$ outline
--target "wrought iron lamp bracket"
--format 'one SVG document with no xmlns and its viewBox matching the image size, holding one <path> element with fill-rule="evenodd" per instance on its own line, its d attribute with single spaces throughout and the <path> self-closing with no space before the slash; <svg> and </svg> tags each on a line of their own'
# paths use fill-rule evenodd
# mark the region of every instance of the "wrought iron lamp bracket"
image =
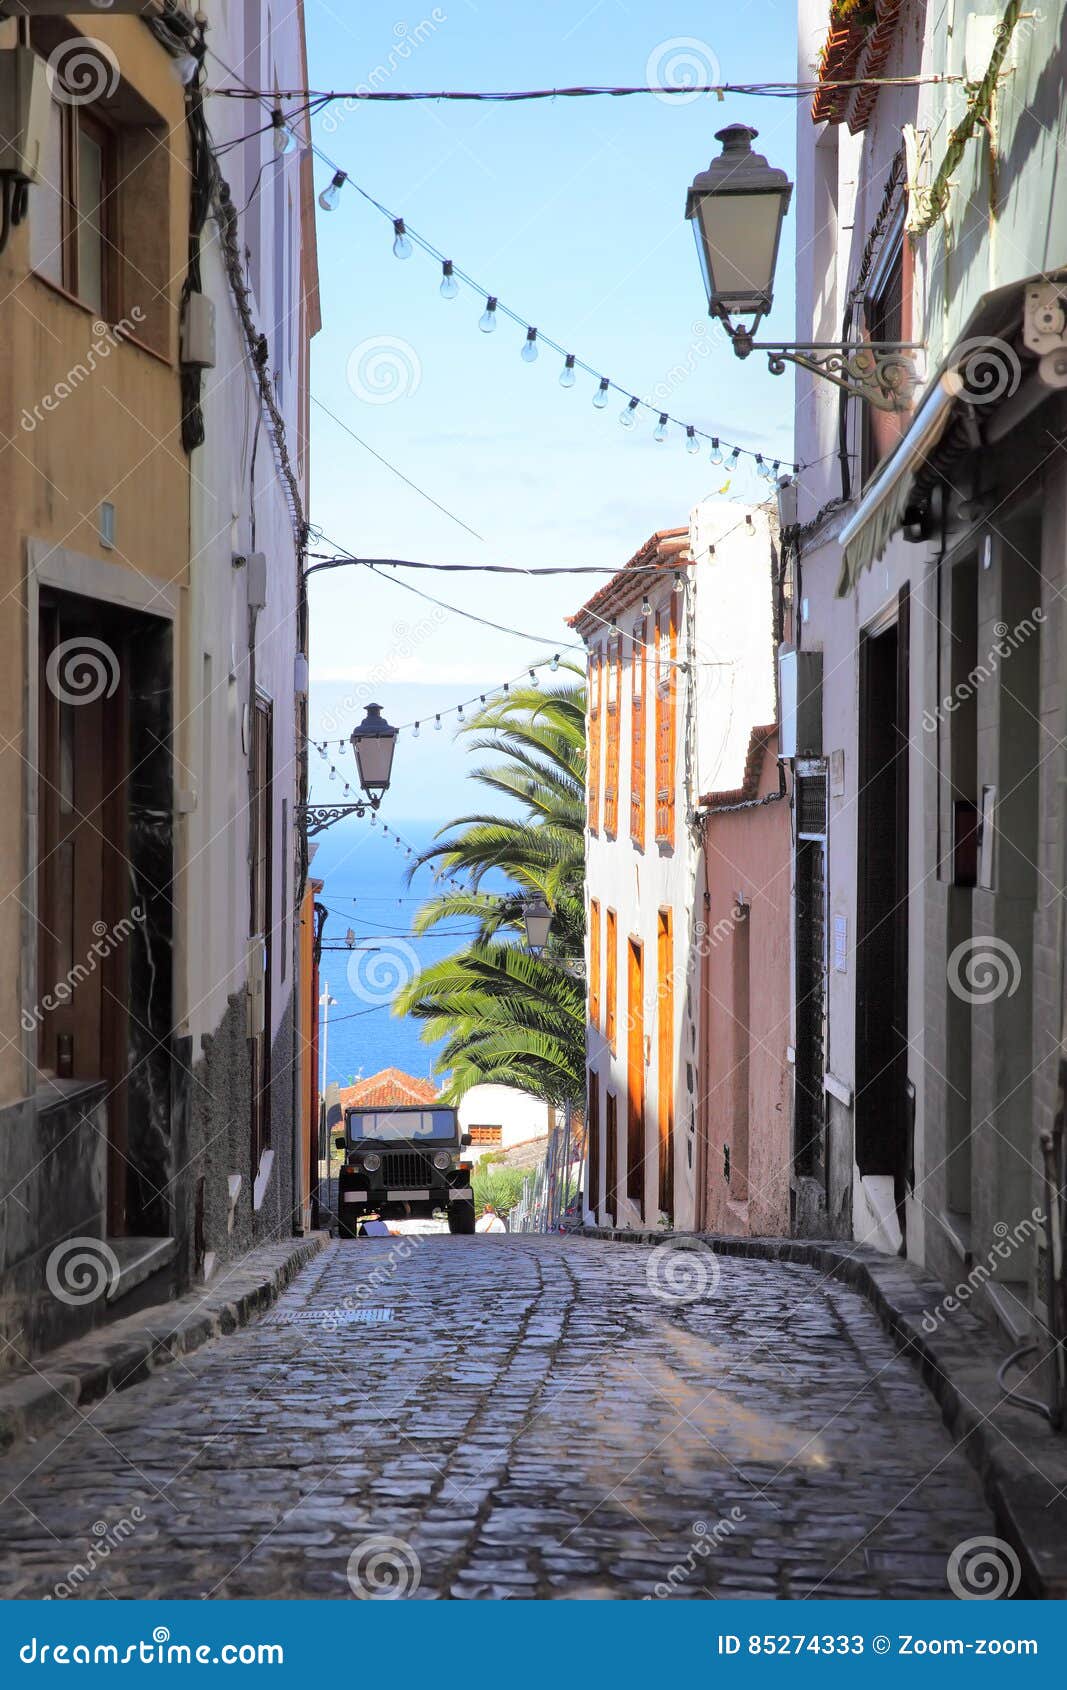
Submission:
<svg viewBox="0 0 1067 1690">
<path fill-rule="evenodd" d="M 310 804 L 298 806 L 297 810 L 298 820 L 308 838 L 312 837 L 349 815 L 355 815 L 362 819 L 369 810 L 376 811 L 380 808 L 381 798 L 376 796 L 354 804 L 330 804 L 320 805 Z"/>
<path fill-rule="evenodd" d="M 770 373 L 777 375 L 783 374 L 787 363 L 791 363 L 831 382 L 853 397 L 861 399 L 876 409 L 889 412 L 903 411 L 909 408 L 913 391 L 919 385 L 920 377 L 916 355 L 924 350 L 921 343 L 866 342 L 781 344 L 755 341 L 739 330 L 733 337 L 734 349 L 741 358 L 753 351 L 766 352 Z"/>
</svg>

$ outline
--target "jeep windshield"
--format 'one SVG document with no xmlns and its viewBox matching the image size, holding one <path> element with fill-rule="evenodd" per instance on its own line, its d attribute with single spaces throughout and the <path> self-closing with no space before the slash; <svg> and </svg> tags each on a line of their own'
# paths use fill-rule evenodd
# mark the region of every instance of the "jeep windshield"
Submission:
<svg viewBox="0 0 1067 1690">
<path fill-rule="evenodd" d="M 349 1111 L 347 1118 L 347 1132 L 350 1143 L 377 1142 L 455 1143 L 458 1135 L 457 1114 L 451 1109 L 399 1110 Z"/>
</svg>

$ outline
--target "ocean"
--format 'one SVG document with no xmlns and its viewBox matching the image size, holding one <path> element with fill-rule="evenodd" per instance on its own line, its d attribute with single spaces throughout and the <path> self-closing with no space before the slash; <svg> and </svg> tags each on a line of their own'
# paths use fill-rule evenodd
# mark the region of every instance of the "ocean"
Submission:
<svg viewBox="0 0 1067 1690">
<path fill-rule="evenodd" d="M 320 835 L 310 874 L 325 883 L 317 900 L 327 908 L 320 973 L 320 992 L 329 987 L 326 1081 L 345 1085 L 389 1066 L 417 1076 L 429 1076 L 442 1045 L 424 1043 L 419 1022 L 392 1014 L 393 999 L 421 967 L 461 947 L 473 924 L 459 921 L 422 938 L 413 937 L 412 922 L 419 905 L 435 892 L 432 867 L 420 867 L 410 885 L 407 878 L 413 854 L 432 843 L 434 828 L 423 819 L 404 821 L 391 816 L 376 822 L 349 817 Z M 320 1008 L 320 1065 L 325 1010 Z M 354 950 L 345 945 L 349 928 L 355 933 Z"/>
</svg>

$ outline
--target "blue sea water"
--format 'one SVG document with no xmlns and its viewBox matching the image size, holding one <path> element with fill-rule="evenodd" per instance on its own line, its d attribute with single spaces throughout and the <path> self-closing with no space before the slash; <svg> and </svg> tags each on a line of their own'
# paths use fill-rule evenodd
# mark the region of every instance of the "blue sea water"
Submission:
<svg viewBox="0 0 1067 1690">
<path fill-rule="evenodd" d="M 343 1085 L 392 1065 L 417 1076 L 429 1076 L 441 1045 L 422 1042 L 421 1023 L 392 1014 L 392 999 L 420 967 L 461 947 L 473 926 L 464 920 L 424 938 L 413 937 L 412 924 L 417 907 L 436 891 L 432 868 L 418 868 L 410 885 L 408 848 L 417 853 L 431 843 L 435 828 L 424 820 L 402 821 L 391 816 L 384 823 L 348 817 L 320 836 L 310 873 L 325 884 L 317 899 L 327 910 L 320 975 L 320 992 L 328 984 L 331 999 L 327 1039 L 327 1079 Z M 349 951 L 344 944 L 349 927 L 354 931 L 356 949 Z M 320 1077 L 324 1010 L 320 1007 Z"/>
</svg>

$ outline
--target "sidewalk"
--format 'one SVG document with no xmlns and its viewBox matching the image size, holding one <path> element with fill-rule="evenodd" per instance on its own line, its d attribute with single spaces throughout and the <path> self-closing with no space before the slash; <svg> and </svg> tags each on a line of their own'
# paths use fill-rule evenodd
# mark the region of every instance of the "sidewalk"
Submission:
<svg viewBox="0 0 1067 1690">
<path fill-rule="evenodd" d="M 178 1299 L 115 1322 L 13 1371 L 0 1382 L 0 1454 L 25 1438 L 37 1438 L 57 1421 L 116 1391 L 139 1382 L 174 1359 L 248 1323 L 254 1315 L 269 1307 L 299 1272 L 329 1241 L 323 1232 L 261 1247 L 238 1261 L 222 1267 L 210 1284 Z"/>
</svg>

